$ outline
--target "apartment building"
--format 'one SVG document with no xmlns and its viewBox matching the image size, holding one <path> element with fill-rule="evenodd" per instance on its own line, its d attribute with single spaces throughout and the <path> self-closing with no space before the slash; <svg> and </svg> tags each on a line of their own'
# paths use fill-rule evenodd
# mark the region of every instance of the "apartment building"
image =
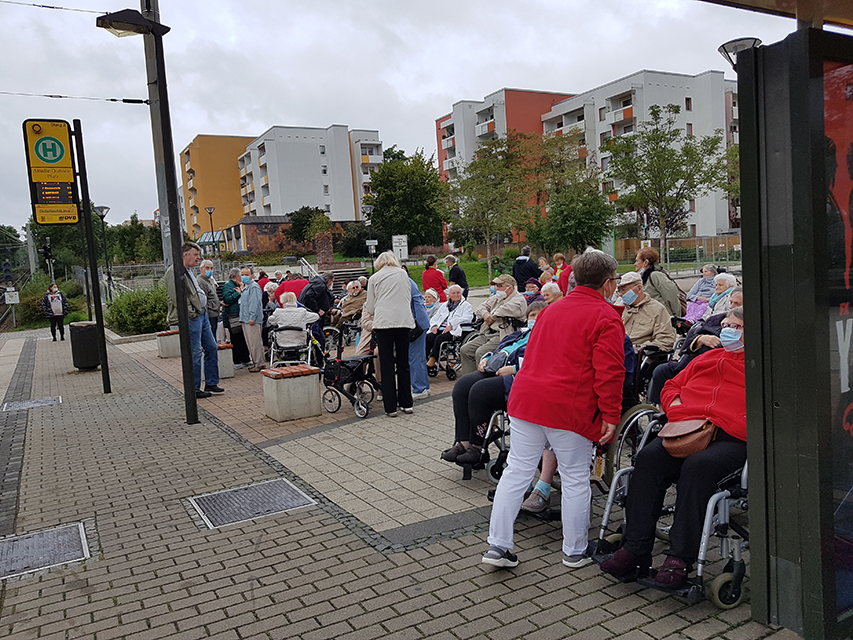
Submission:
<svg viewBox="0 0 853 640">
<path fill-rule="evenodd" d="M 691 75 L 643 70 L 574 96 L 555 105 L 541 116 L 543 131 L 566 133 L 581 130 L 589 152 L 588 158 L 606 170 L 610 156 L 602 146 L 608 137 L 634 132 L 639 124 L 649 118 L 649 106 L 675 104 L 682 108 L 676 122 L 688 135 L 707 136 L 723 129 L 728 144 L 738 143 L 737 82 L 725 79 L 722 71 L 709 71 L 696 75 Z M 688 223 L 690 235 L 717 235 L 739 226 L 739 210 L 724 198 L 722 192 L 713 194 L 684 204 L 690 212 Z M 614 190 L 610 200 L 617 199 L 619 185 L 605 184 L 603 188 L 609 193 Z"/>
<path fill-rule="evenodd" d="M 527 133 L 543 133 L 541 115 L 557 104 L 569 98 L 571 94 L 503 88 L 484 97 L 483 101 L 463 100 L 452 105 L 452 112 L 436 119 L 437 156 L 441 173 L 445 180 L 456 178 L 460 168 L 465 166 L 473 157 L 479 143 L 492 139 L 503 137 L 511 130 Z"/>
<path fill-rule="evenodd" d="M 198 135 L 180 154 L 183 196 L 180 200 L 180 207 L 186 230 L 191 238 L 198 239 L 203 232 L 210 231 L 211 218 L 204 208 L 214 206 L 213 223 L 215 230 L 235 224 L 244 215 L 240 192 L 240 173 L 238 167 L 238 157 L 244 153 L 253 137 L 218 135 Z"/>
<path fill-rule="evenodd" d="M 377 130 L 349 130 L 346 125 L 333 125 L 326 128 L 274 126 L 245 145 L 237 160 L 241 214 L 249 216 L 284 216 L 304 206 L 317 207 L 326 211 L 332 221 L 349 221 L 360 220 L 362 216 L 361 205 L 363 196 L 370 191 L 370 176 L 383 160 L 383 146 Z"/>
</svg>

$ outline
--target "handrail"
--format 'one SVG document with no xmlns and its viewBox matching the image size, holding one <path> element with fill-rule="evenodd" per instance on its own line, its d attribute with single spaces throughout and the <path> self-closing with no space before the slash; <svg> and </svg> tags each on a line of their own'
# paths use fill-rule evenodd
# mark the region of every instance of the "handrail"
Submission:
<svg viewBox="0 0 853 640">
<path fill-rule="evenodd" d="M 301 266 L 306 267 L 311 274 L 315 277 L 319 275 L 319 274 L 309 262 L 303 257 L 299 259 Z"/>
</svg>

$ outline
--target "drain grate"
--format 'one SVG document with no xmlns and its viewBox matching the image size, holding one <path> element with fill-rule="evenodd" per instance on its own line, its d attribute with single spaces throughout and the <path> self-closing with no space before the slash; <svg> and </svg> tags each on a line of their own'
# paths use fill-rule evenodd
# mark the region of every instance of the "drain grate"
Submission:
<svg viewBox="0 0 853 640">
<path fill-rule="evenodd" d="M 0 539 L 0 580 L 11 577 L 59 565 L 86 559 L 90 556 L 83 523 L 77 523 L 52 529 L 8 538 Z"/>
<path fill-rule="evenodd" d="M 257 518 L 284 512 L 304 506 L 316 504 L 312 499 L 285 479 L 278 479 L 232 489 L 193 497 L 189 499 L 209 528 L 213 528 L 243 522 Z"/>
<path fill-rule="evenodd" d="M 61 396 L 54 397 L 44 398 L 34 400 L 7 402 L 2 405 L 2 411 L 12 411 L 25 410 L 37 407 L 59 404 L 62 402 Z"/>
</svg>

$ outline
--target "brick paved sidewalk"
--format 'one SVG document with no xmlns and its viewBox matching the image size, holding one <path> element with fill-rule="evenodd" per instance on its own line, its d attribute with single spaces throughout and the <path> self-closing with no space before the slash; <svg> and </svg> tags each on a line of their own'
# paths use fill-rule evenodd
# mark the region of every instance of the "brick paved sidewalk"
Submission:
<svg viewBox="0 0 853 640">
<path fill-rule="evenodd" d="M 381 417 L 316 425 L 271 439 L 265 436 L 262 420 L 244 409 L 235 417 L 262 437 L 260 449 L 223 420 L 203 410 L 201 425 L 183 424 L 183 402 L 173 386 L 122 350 L 110 347 L 113 394 L 102 396 L 100 373 L 71 373 L 70 344 L 40 339 L 24 343 L 18 366 L 21 374 L 5 395 L 38 398 L 62 395 L 62 404 L 3 414 L 4 432 L 25 429 L 26 438 L 0 438 L 0 463 L 6 466 L 0 490 L 0 525 L 18 534 L 84 520 L 93 558 L 4 581 L 0 604 L 0 638 L 180 638 L 265 639 L 288 638 L 575 638 L 793 638 L 797 636 L 749 622 L 749 604 L 721 613 L 708 602 L 693 606 L 656 592 L 616 583 L 592 567 L 571 571 L 561 565 L 559 524 L 523 519 L 516 526 L 521 565 L 513 570 L 491 571 L 478 563 L 484 549 L 485 481 L 462 482 L 456 469 L 435 461 L 437 449 L 447 441 L 447 397 L 416 405 L 415 415 L 392 421 Z M 187 497 L 280 477 L 289 478 L 317 501 L 316 506 L 211 530 L 203 525 L 187 502 Z M 332 462 L 383 495 L 363 494 L 373 511 L 359 510 L 342 497 L 349 485 L 329 470 Z M 391 452 L 409 444 L 408 466 L 400 468 L 383 456 L 358 457 L 360 446 L 382 447 L 383 431 Z M 416 543 L 408 544 L 433 525 L 462 521 L 474 518 L 454 531 L 443 529 Z M 316 448 L 314 467 L 305 464 L 312 445 L 338 439 L 350 448 Z M 398 510 L 375 503 L 383 499 L 431 502 Z M 237 384 L 229 384 L 220 405 L 238 404 Z M 386 513 L 389 518 L 371 523 L 372 513 Z M 413 436 L 403 444 L 395 439 L 406 430 Z M 414 523 L 402 516 L 410 510 L 418 514 Z"/>
</svg>

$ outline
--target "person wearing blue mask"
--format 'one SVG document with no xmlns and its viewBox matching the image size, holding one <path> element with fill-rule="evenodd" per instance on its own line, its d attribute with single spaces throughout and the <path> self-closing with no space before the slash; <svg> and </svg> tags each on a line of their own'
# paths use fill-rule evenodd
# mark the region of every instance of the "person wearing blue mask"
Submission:
<svg viewBox="0 0 853 640">
<path fill-rule="evenodd" d="M 207 301 L 205 306 L 208 318 L 214 338 L 216 337 L 221 308 L 222 305 L 217 293 L 217 284 L 213 276 L 213 262 L 207 259 L 202 261 L 199 268 L 200 272 L 198 282 L 200 287 L 207 297 Z"/>
<path fill-rule="evenodd" d="M 664 305 L 654 299 L 644 291 L 641 275 L 636 272 L 628 272 L 621 277 L 617 290 L 625 306 L 622 315 L 626 333 L 632 341 L 636 353 L 642 346 L 651 345 L 657 346 L 661 351 L 671 351 L 674 347 L 677 335 L 670 321 L 670 313 Z"/>
<path fill-rule="evenodd" d="M 262 293 L 260 286 L 252 278 L 252 270 L 244 267 L 241 271 L 241 281 L 243 289 L 241 295 L 239 316 L 244 336 L 253 364 L 249 372 L 259 372 L 264 368 L 265 358 L 262 337 L 263 316 Z"/>
</svg>

